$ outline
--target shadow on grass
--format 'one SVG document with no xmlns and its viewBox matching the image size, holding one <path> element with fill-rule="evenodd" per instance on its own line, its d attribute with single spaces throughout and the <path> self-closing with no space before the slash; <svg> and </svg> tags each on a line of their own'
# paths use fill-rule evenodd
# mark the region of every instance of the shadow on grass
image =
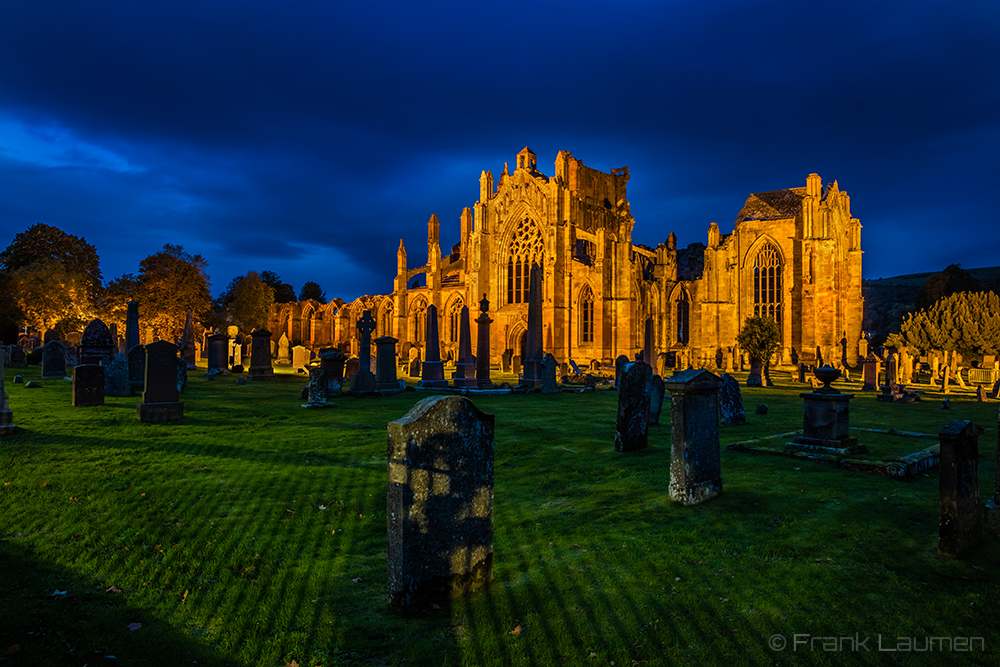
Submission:
<svg viewBox="0 0 1000 667">
<path fill-rule="evenodd" d="M 192 664 L 218 666 L 242 664 L 226 659 L 205 643 L 191 636 L 186 636 L 147 611 L 129 604 L 129 591 L 108 592 L 112 582 L 98 582 L 36 558 L 29 549 L 0 540 L 0 590 L 3 602 L 0 606 L 0 665 L 76 665 L 102 663 L 113 657 L 115 665 L 157 666 L 173 667 Z"/>
</svg>

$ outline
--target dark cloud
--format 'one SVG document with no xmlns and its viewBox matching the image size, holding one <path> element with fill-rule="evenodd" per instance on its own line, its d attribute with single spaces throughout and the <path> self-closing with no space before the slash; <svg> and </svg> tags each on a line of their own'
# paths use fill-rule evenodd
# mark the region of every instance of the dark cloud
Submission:
<svg viewBox="0 0 1000 667">
<path fill-rule="evenodd" d="M 221 3 L 8 3 L 0 9 L 0 232 L 9 239 L 37 220 L 58 226 L 97 245 L 106 279 L 136 270 L 139 260 L 172 242 L 207 257 L 215 291 L 248 270 L 272 269 L 297 288 L 310 279 L 341 298 L 391 290 L 397 244 L 403 237 L 413 267 L 426 259 L 426 221 L 433 212 L 441 218 L 444 250 L 457 240 L 459 213 L 478 198 L 478 175 L 483 168 L 498 173 L 526 143 L 547 173 L 560 149 L 601 170 L 629 165 L 636 242 L 654 245 L 675 230 L 682 244 L 703 240 L 712 220 L 728 232 L 748 193 L 801 185 L 811 171 L 846 188 L 864 228 L 865 274 L 870 277 L 939 269 L 955 261 L 970 266 L 997 264 L 996 214 L 989 197 L 1000 177 L 995 154 L 1000 141 L 999 9 L 986 1 L 960 4 L 857 2 L 815 5 L 780 2 L 663 3 L 319 3 L 228 5 Z"/>
</svg>

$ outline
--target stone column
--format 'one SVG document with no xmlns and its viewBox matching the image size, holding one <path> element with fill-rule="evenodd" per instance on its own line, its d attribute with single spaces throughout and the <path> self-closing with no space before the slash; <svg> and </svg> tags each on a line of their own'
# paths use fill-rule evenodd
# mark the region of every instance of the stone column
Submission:
<svg viewBox="0 0 1000 667">
<path fill-rule="evenodd" d="M 981 542 L 983 525 L 979 499 L 978 437 L 983 433 L 983 429 L 968 420 L 951 420 L 939 433 L 940 444 L 939 513 L 940 517 L 938 554 L 951 558 L 958 558 Z"/>
<path fill-rule="evenodd" d="M 985 525 L 987 530 L 996 535 L 1000 536 L 1000 408 L 998 408 L 998 419 L 997 423 L 998 429 L 997 446 L 995 464 L 995 481 L 994 494 L 990 501 L 987 502 L 985 513 Z"/>
<path fill-rule="evenodd" d="M 402 419 L 388 423 L 387 542 L 388 586 L 393 606 L 406 611 L 424 611 L 447 606 L 450 599 L 486 586 L 492 579 L 493 545 L 493 494 L 494 416 L 480 411 L 467 398 L 456 396 L 432 396 L 419 401 Z"/>
<path fill-rule="evenodd" d="M 429 304 L 426 311 L 425 348 L 424 360 L 422 364 L 421 379 L 418 383 L 418 387 L 437 388 L 447 387 L 448 383 L 444 376 L 443 362 L 441 361 L 438 328 L 437 308 L 433 304 Z"/>
<path fill-rule="evenodd" d="M 475 366 L 472 351 L 470 324 L 470 314 L 467 306 L 463 306 L 460 316 L 460 329 L 458 355 L 452 383 L 454 387 L 474 388 L 478 387 L 475 375 Z"/>
<path fill-rule="evenodd" d="M 395 392 L 401 389 L 397 378 L 396 347 L 397 339 L 391 336 L 383 336 L 375 339 L 376 349 L 376 388 L 382 392 Z"/>
<path fill-rule="evenodd" d="M 476 319 L 478 339 L 476 363 L 476 378 L 478 388 L 483 389 L 494 388 L 490 376 L 490 325 L 493 321 L 488 315 L 490 304 L 485 293 L 480 303 L 481 315 Z"/>
<path fill-rule="evenodd" d="M 271 332 L 265 329 L 255 329 L 250 335 L 252 340 L 250 354 L 250 364 L 248 374 L 251 380 L 271 380 L 274 376 L 271 357 L 270 346 Z"/>
<path fill-rule="evenodd" d="M 719 378 L 706 370 L 690 369 L 668 378 L 663 382 L 672 399 L 671 465 L 669 489 L 669 498 L 685 505 L 694 505 L 719 495 L 722 489 L 719 432 L 719 403 L 718 398 Z"/>
<path fill-rule="evenodd" d="M 649 365 L 639 362 L 631 362 L 626 365 L 622 373 L 619 387 L 618 406 L 615 439 L 615 450 L 621 452 L 633 451 L 645 448 L 647 444 L 650 404 L 650 380 L 651 370 Z"/>
</svg>

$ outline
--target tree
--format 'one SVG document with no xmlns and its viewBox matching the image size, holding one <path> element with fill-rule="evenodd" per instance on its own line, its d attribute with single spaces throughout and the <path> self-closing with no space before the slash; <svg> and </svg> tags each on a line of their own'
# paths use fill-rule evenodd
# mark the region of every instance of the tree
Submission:
<svg viewBox="0 0 1000 667">
<path fill-rule="evenodd" d="M 9 293 L 20 311 L 27 326 L 43 330 L 54 326 L 58 321 L 72 317 L 88 321 L 92 313 L 91 301 L 88 295 L 89 283 L 84 275 L 67 271 L 59 261 L 50 257 L 43 257 L 36 261 L 20 267 L 10 272 L 8 282 Z"/>
<path fill-rule="evenodd" d="M 274 289 L 275 293 L 274 300 L 275 303 L 288 303 L 297 301 L 294 289 L 290 284 L 282 282 L 280 277 L 276 273 L 272 271 L 265 270 L 260 273 L 261 280 Z"/>
<path fill-rule="evenodd" d="M 147 257 L 139 265 L 137 301 L 139 305 L 139 316 L 143 326 L 152 327 L 161 338 L 173 341 L 181 335 L 188 310 L 192 311 L 198 320 L 207 321 L 212 319 L 212 302 L 209 291 L 209 278 L 206 272 L 207 262 L 201 255 L 191 255 L 178 245 L 166 244 L 161 251 Z"/>
<path fill-rule="evenodd" d="M 92 303 L 96 300 L 102 285 L 102 278 L 99 266 L 99 259 L 95 247 L 81 238 L 68 234 L 53 226 L 37 223 L 25 231 L 16 235 L 11 243 L 0 256 L 0 266 L 10 271 L 26 268 L 37 262 L 51 260 L 61 265 L 65 274 L 75 276 L 74 281 L 76 285 L 85 288 L 83 293 Z"/>
<path fill-rule="evenodd" d="M 958 292 L 939 300 L 928 308 L 921 310 L 904 320 L 899 334 L 891 334 L 886 343 L 890 347 L 909 347 L 921 350 L 925 354 L 934 348 L 948 352 L 957 351 L 964 358 L 971 360 L 984 355 L 1000 355 L 1000 298 L 994 292 Z"/>
<path fill-rule="evenodd" d="M 761 386 L 760 369 L 771 357 L 778 348 L 780 339 L 780 332 L 776 323 L 771 319 L 760 317 L 748 317 L 736 338 L 737 343 L 748 355 L 751 361 L 751 372 L 747 382 L 747 386 Z"/>
<path fill-rule="evenodd" d="M 6 272 L 0 270 L 0 340 L 9 345 L 16 344 L 19 327 L 24 319 L 24 314 L 14 296 L 14 292 L 11 283 L 10 275 Z"/>
<path fill-rule="evenodd" d="M 968 272 L 961 268 L 961 264 L 951 264 L 942 271 L 931 276 L 926 280 L 917 295 L 914 302 L 916 310 L 922 310 L 930 307 L 942 298 L 960 292 L 974 292 L 982 289 L 979 281 Z"/>
<path fill-rule="evenodd" d="M 303 301 L 312 299 L 322 304 L 326 304 L 326 299 L 325 292 L 317 282 L 308 281 L 303 286 L 299 294 L 298 300 Z"/>
<path fill-rule="evenodd" d="M 104 322 L 109 325 L 116 323 L 120 332 L 124 332 L 127 318 L 127 305 L 130 300 L 137 299 L 140 289 L 139 281 L 132 273 L 127 273 L 109 282 L 102 291 L 96 306 L 97 316 Z"/>
<path fill-rule="evenodd" d="M 225 322 L 239 327 L 241 331 L 248 332 L 260 328 L 266 328 L 270 309 L 274 301 L 275 290 L 261 279 L 260 275 L 250 270 L 246 275 L 234 278 L 216 302 Z"/>
</svg>

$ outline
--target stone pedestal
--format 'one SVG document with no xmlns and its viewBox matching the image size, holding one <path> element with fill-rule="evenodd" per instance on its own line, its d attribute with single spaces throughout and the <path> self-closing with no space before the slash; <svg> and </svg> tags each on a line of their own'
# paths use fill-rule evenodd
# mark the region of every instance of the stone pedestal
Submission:
<svg viewBox="0 0 1000 667">
<path fill-rule="evenodd" d="M 939 514 L 940 518 L 938 554 L 951 558 L 958 558 L 981 542 L 983 523 L 979 499 L 978 437 L 984 430 L 968 420 L 952 420 L 939 432 L 940 444 L 940 477 Z"/>
<path fill-rule="evenodd" d="M 323 367 L 327 385 L 327 396 L 336 396 L 340 394 L 344 380 L 344 369 L 348 358 L 338 348 L 325 348 L 320 350 L 319 356 L 322 369 Z"/>
<path fill-rule="evenodd" d="M 795 449 L 840 455 L 847 455 L 867 452 L 867 448 L 857 443 L 857 439 L 849 436 L 849 402 L 855 395 L 842 393 L 829 385 L 840 376 L 840 371 L 826 365 L 814 370 L 815 377 L 824 384 L 813 392 L 799 393 L 804 402 L 803 433 L 788 446 Z"/>
<path fill-rule="evenodd" d="M 722 489 L 719 431 L 719 408 L 718 391 L 720 379 L 708 371 L 690 368 L 664 380 L 664 386 L 671 396 L 672 412 L 671 457 L 669 498 L 685 505 L 694 505 L 719 495 Z"/>
<path fill-rule="evenodd" d="M 479 410 L 466 398 L 455 396 L 433 396 L 419 401 L 402 419 L 388 423 L 387 542 L 388 586 L 393 606 L 406 611 L 425 611 L 446 607 L 451 599 L 486 586 L 492 579 L 493 545 L 493 493 L 494 417 Z"/>
</svg>

